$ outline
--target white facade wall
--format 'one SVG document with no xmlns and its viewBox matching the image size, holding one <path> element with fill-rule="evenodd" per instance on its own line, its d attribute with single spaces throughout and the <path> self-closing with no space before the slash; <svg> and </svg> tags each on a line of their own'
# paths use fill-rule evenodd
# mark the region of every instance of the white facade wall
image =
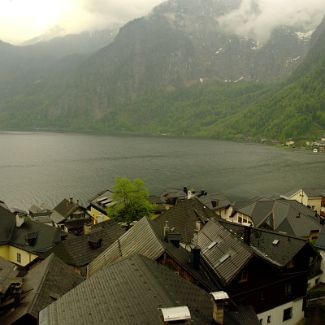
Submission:
<svg viewBox="0 0 325 325">
<path fill-rule="evenodd" d="M 299 202 L 306 206 L 308 205 L 308 197 L 306 193 L 302 190 L 299 190 L 299 191 L 292 195 L 289 199 L 298 201 Z"/>
<path fill-rule="evenodd" d="M 301 298 L 290 302 L 272 309 L 259 314 L 257 314 L 257 316 L 260 321 L 262 325 L 278 325 L 282 324 L 287 325 L 295 325 L 304 318 L 303 303 L 303 299 Z M 292 308 L 292 312 L 291 313 L 292 317 L 291 318 L 284 321 L 283 320 L 284 310 L 289 309 L 287 308 Z"/>
<path fill-rule="evenodd" d="M 307 290 L 311 290 L 313 288 L 320 282 L 321 282 L 321 275 L 317 275 L 319 276 L 316 276 L 308 280 L 308 286 Z"/>
</svg>

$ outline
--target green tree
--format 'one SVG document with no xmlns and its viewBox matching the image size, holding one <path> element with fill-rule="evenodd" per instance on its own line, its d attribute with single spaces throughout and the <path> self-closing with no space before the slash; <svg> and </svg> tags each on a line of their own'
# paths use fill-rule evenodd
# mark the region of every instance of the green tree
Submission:
<svg viewBox="0 0 325 325">
<path fill-rule="evenodd" d="M 127 227 L 129 228 L 132 222 L 140 219 L 145 216 L 149 216 L 154 207 L 154 205 L 150 203 L 148 199 L 149 193 L 142 180 L 138 178 L 132 181 L 125 177 L 116 177 L 115 182 L 113 189 L 113 200 L 117 203 L 108 209 L 108 215 L 109 215 L 118 222 L 126 223 Z"/>
</svg>

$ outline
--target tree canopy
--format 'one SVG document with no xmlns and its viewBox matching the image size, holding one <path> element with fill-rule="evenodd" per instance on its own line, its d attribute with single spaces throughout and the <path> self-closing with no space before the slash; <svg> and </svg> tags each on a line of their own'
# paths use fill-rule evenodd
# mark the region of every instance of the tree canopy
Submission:
<svg viewBox="0 0 325 325">
<path fill-rule="evenodd" d="M 141 179 L 137 178 L 132 181 L 125 177 L 116 177 L 115 182 L 113 189 L 113 200 L 117 203 L 108 209 L 108 215 L 110 216 L 118 222 L 126 223 L 127 227 L 130 227 L 131 223 L 140 219 L 145 216 L 149 216 L 154 207 L 155 206 L 148 201 L 149 193 L 144 183 Z"/>
</svg>

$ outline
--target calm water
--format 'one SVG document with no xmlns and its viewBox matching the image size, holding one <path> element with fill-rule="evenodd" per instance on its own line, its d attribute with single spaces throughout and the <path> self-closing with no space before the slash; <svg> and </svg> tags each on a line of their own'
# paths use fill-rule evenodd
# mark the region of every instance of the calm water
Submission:
<svg viewBox="0 0 325 325">
<path fill-rule="evenodd" d="M 280 194 L 295 188 L 306 187 L 325 187 L 325 154 L 315 154 L 305 151 L 293 151 L 254 144 L 244 144 L 202 139 L 195 139 L 101 136 L 52 133 L 26 133 L 0 133 L 0 199 L 5 201 L 9 206 L 26 209 L 33 204 L 45 203 L 51 208 L 65 197 L 75 197 L 85 201 L 99 191 L 112 187 L 115 176 L 126 176 L 130 178 L 141 177 L 153 194 L 159 194 L 167 188 L 193 187 L 198 190 L 219 191 L 235 197 L 249 197 L 257 195 L 269 195 Z"/>
</svg>

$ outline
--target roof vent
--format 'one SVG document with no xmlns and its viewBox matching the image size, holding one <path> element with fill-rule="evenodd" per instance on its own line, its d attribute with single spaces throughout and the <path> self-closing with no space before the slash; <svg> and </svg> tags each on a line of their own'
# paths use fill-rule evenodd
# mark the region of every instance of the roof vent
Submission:
<svg viewBox="0 0 325 325">
<path fill-rule="evenodd" d="M 88 241 L 89 246 L 93 249 L 96 249 L 101 247 L 102 245 L 102 238 L 89 238 Z"/>
<path fill-rule="evenodd" d="M 279 242 L 279 241 L 280 240 L 277 239 L 273 240 L 272 244 L 275 246 L 277 246 Z"/>
<path fill-rule="evenodd" d="M 181 322 L 186 324 L 188 320 L 191 320 L 191 317 L 189 309 L 187 306 L 179 306 L 177 307 L 161 308 L 162 317 L 165 324 L 170 324 L 168 323 L 175 322 L 179 323 Z"/>
</svg>

